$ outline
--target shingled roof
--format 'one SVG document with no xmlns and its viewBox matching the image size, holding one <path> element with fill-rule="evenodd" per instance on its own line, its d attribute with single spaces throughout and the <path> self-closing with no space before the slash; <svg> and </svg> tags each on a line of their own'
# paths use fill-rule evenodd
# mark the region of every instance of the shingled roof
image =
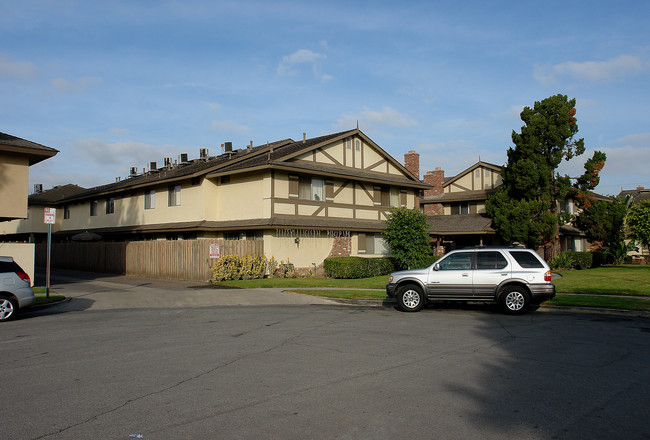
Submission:
<svg viewBox="0 0 650 440">
<path fill-rule="evenodd" d="M 28 156 L 30 166 L 42 161 L 57 154 L 59 150 L 30 141 L 0 132 L 0 151 L 16 153 Z"/>
<path fill-rule="evenodd" d="M 56 186 L 48 190 L 32 194 L 28 196 L 29 205 L 33 204 L 36 205 L 41 204 L 54 203 L 60 200 L 86 191 L 85 188 L 72 184 Z"/>
<path fill-rule="evenodd" d="M 402 176 L 323 164 L 311 164 L 303 162 L 289 162 L 290 158 L 340 139 L 344 139 L 353 135 L 358 135 L 385 155 L 396 166 L 404 171 L 406 175 L 411 175 L 404 167 L 357 129 L 297 141 L 286 139 L 253 147 L 235 150 L 217 156 L 194 160 L 169 167 L 165 167 L 105 185 L 94 187 L 73 195 L 65 197 L 65 201 L 75 200 L 182 180 L 191 177 L 214 177 L 260 169 L 274 168 L 308 172 L 334 176 L 351 177 L 372 182 L 388 182 L 416 188 L 429 188 L 430 185 L 422 183 L 414 177 L 410 179 Z"/>
<path fill-rule="evenodd" d="M 442 235 L 455 235 L 478 234 L 496 234 L 495 230 L 491 226 L 492 220 L 484 214 L 459 214 L 457 215 L 446 215 L 432 216 L 428 217 L 429 229 L 430 233 Z"/>
</svg>

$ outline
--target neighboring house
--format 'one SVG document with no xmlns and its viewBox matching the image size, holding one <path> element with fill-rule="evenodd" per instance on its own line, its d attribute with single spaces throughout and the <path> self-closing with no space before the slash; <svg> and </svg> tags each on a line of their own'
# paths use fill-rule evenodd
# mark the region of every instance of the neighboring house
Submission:
<svg viewBox="0 0 650 440">
<path fill-rule="evenodd" d="M 74 184 L 69 184 L 55 187 L 51 189 L 43 191 L 42 185 L 38 184 L 34 186 L 34 192 L 28 196 L 28 209 L 26 218 L 24 219 L 0 222 L 0 235 L 3 241 L 12 241 L 19 242 L 40 243 L 45 241 L 47 237 L 48 225 L 44 223 L 44 210 L 48 207 L 57 207 L 59 201 L 67 197 L 78 194 L 87 190 Z M 65 213 L 61 209 L 56 216 L 56 222 L 53 228 L 55 231 L 59 230 Z"/>
<path fill-rule="evenodd" d="M 382 238 L 387 213 L 391 206 L 416 207 L 419 191 L 428 187 L 363 133 L 357 129 L 310 139 L 295 141 L 290 139 L 234 150 L 228 142 L 222 155 L 212 156 L 203 148 L 198 159 L 189 160 L 184 153 L 177 162 L 165 157 L 162 168 L 152 161 L 147 172 L 139 173 L 133 168 L 129 177 L 109 184 L 84 190 L 77 187 L 69 194 L 64 194 L 53 204 L 58 208 L 54 236 L 56 242 L 66 241 L 78 234 L 86 232 L 97 234 L 107 241 L 214 239 L 262 241 L 265 255 L 279 261 L 289 259 L 297 268 L 319 266 L 328 256 L 381 256 L 389 252 Z M 59 190 L 73 188 L 67 185 Z"/>
<path fill-rule="evenodd" d="M 646 189 L 642 186 L 638 185 L 636 189 L 632 190 L 622 190 L 619 194 L 619 198 L 624 199 L 629 195 L 632 199 L 632 204 L 634 205 L 647 200 L 650 200 L 650 189 Z M 650 249 L 645 248 L 638 241 L 636 245 L 639 250 L 638 252 L 631 252 L 627 254 L 632 257 L 635 262 L 646 263 L 646 264 L 650 262 Z"/>
<path fill-rule="evenodd" d="M 439 167 L 423 175 L 423 182 L 432 185 L 432 189 L 423 191 L 420 203 L 423 212 L 429 216 L 430 232 L 436 252 L 440 254 L 452 249 L 477 246 L 493 246 L 503 244 L 493 228 L 491 219 L 486 215 L 485 203 L 488 198 L 502 183 L 501 171 L 503 167 L 480 161 L 453 177 L 445 178 L 444 171 Z M 561 250 L 588 251 L 589 245 L 583 232 L 569 224 L 560 226 Z M 578 213 L 573 197 L 567 197 L 559 207 L 558 212 L 567 212 L 573 216 Z M 593 193 L 593 198 L 608 199 Z"/>
<path fill-rule="evenodd" d="M 23 219 L 28 217 L 28 206 L 29 166 L 36 164 L 57 154 L 58 150 L 4 133 L 0 133 L 0 222 L 10 221 L 14 219 Z M 33 281 L 34 273 L 34 245 L 0 243 L 0 255 L 12 256 L 30 276 Z"/>
</svg>

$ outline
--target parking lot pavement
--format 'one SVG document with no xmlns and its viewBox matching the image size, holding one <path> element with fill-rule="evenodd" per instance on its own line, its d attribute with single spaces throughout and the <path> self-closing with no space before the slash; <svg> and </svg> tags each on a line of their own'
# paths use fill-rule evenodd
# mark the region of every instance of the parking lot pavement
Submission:
<svg viewBox="0 0 650 440">
<path fill-rule="evenodd" d="M 51 275 L 51 290 L 70 299 L 70 303 L 85 304 L 84 309 L 102 310 L 111 309 L 195 307 L 223 306 L 266 305 L 337 304 L 334 301 L 314 296 L 286 293 L 277 288 L 240 289 L 232 288 L 215 288 L 206 283 L 187 281 L 155 279 L 150 278 L 68 271 L 59 271 Z M 35 285 L 45 285 L 44 281 L 38 278 Z"/>
</svg>

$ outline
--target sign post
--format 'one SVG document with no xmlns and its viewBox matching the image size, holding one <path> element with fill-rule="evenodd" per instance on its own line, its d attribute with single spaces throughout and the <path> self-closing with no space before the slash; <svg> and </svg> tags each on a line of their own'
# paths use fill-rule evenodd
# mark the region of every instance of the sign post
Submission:
<svg viewBox="0 0 650 440">
<path fill-rule="evenodd" d="M 46 276 L 46 296 L 49 300 L 50 276 L 50 268 L 51 246 L 51 242 L 52 224 L 54 224 L 56 220 L 56 208 L 49 208 L 45 207 L 44 210 L 44 223 L 48 225 L 47 253 Z"/>
</svg>

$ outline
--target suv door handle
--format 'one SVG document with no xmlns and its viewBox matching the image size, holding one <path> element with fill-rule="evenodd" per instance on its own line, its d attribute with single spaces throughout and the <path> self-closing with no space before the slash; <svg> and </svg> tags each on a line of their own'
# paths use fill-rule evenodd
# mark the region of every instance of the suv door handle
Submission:
<svg viewBox="0 0 650 440">
<path fill-rule="evenodd" d="M 469 274 L 468 273 L 464 273 L 463 272 L 462 277 L 469 277 Z"/>
<path fill-rule="evenodd" d="M 502 276 L 508 276 L 508 273 L 501 273 Z"/>
</svg>

